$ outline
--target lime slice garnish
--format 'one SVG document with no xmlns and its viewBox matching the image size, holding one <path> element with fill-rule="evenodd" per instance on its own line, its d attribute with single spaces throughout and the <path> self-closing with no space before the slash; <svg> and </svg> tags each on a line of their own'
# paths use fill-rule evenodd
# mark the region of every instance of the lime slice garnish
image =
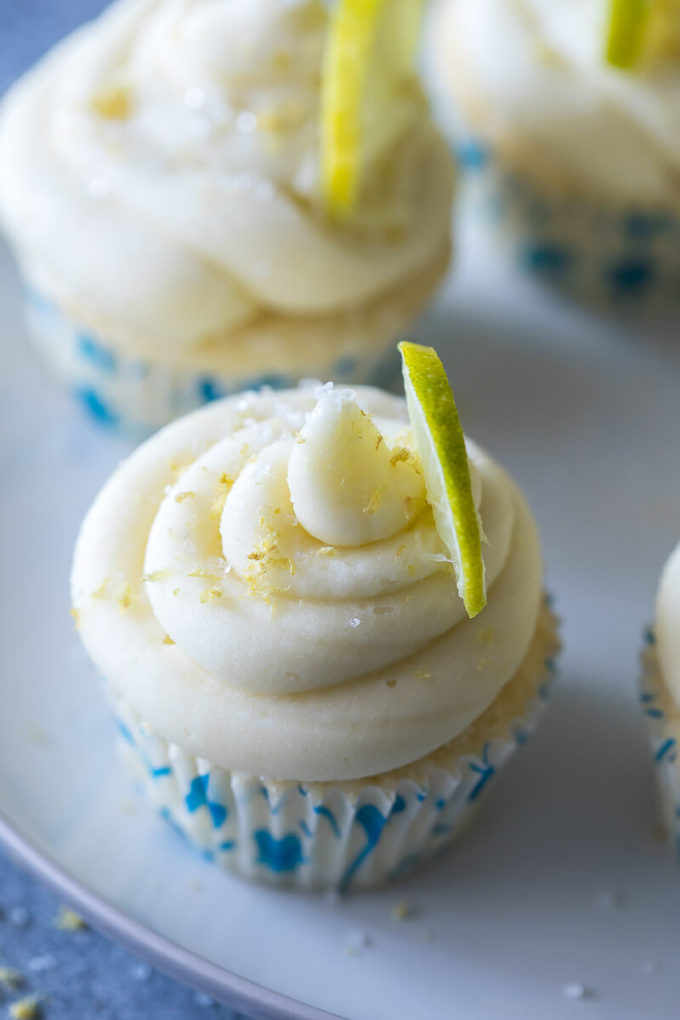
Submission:
<svg viewBox="0 0 680 1020">
<path fill-rule="evenodd" d="M 627 69 L 633 66 L 641 51 L 649 10 L 649 0 L 610 0 L 610 8 L 607 37 L 606 58 L 609 63 L 621 69 Z"/>
<path fill-rule="evenodd" d="M 450 555 L 456 577 L 458 589 L 469 617 L 475 617 L 486 605 L 485 570 L 482 555 L 482 530 L 479 516 L 474 503 L 469 465 L 465 441 L 452 390 L 442 363 L 433 348 L 402 341 L 398 346 L 401 354 L 405 392 L 414 441 L 421 461 L 428 499 L 433 511 L 436 528 Z"/>
<path fill-rule="evenodd" d="M 423 0 L 339 0 L 331 16 L 324 58 L 321 104 L 321 169 L 323 193 L 331 213 L 337 218 L 345 217 L 353 208 L 359 194 L 362 172 L 370 158 L 389 138 L 398 134 L 408 106 L 404 101 L 419 91 L 414 65 L 418 40 Z"/>
</svg>

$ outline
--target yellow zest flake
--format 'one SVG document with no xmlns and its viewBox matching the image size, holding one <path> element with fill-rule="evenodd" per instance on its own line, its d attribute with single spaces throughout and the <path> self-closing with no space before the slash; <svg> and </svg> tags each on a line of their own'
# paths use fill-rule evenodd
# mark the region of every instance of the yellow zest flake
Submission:
<svg viewBox="0 0 680 1020">
<path fill-rule="evenodd" d="M 173 571 L 169 568 L 163 568 L 146 573 L 142 575 L 141 580 L 144 583 L 153 583 L 168 579 L 172 575 Z"/>
<path fill-rule="evenodd" d="M 104 89 L 92 97 L 91 104 L 94 110 L 105 119 L 123 121 L 128 119 L 132 111 L 132 95 L 129 86 L 119 83 Z"/>
<path fill-rule="evenodd" d="M 188 499 L 195 497 L 195 491 L 184 491 L 179 493 L 175 497 L 175 502 L 181 503 Z"/>
<path fill-rule="evenodd" d="M 407 569 L 408 573 L 410 576 L 414 576 L 416 572 L 416 569 L 414 564 L 408 564 Z"/>
<path fill-rule="evenodd" d="M 80 930 L 84 930 L 88 927 L 85 921 L 75 912 L 69 908 L 62 906 L 55 920 L 55 927 L 62 931 L 71 932 Z"/>
<path fill-rule="evenodd" d="M 175 597 L 179 595 L 181 589 L 179 588 L 175 588 L 174 590 L 173 588 L 172 595 Z"/>
<path fill-rule="evenodd" d="M 415 675 L 417 679 L 422 680 L 430 679 L 432 674 L 424 670 L 418 670 Z"/>
<path fill-rule="evenodd" d="M 1 966 L 0 969 L 0 985 L 9 990 L 18 990 L 24 983 L 24 977 L 19 971 L 12 968 Z"/>
<path fill-rule="evenodd" d="M 397 679 L 391 679 L 386 681 L 386 685 L 391 688 L 395 687 L 397 683 Z"/>
<path fill-rule="evenodd" d="M 475 670 L 481 673 L 488 664 L 488 659 L 484 658 L 480 658 L 475 665 Z"/>
<path fill-rule="evenodd" d="M 221 575 L 212 571 L 208 571 L 201 568 L 197 568 L 187 574 L 187 577 L 194 578 L 198 578 L 210 580 L 221 580 Z"/>
<path fill-rule="evenodd" d="M 108 596 L 109 578 L 105 578 L 97 589 L 91 593 L 91 598 L 104 598 Z"/>
<path fill-rule="evenodd" d="M 317 550 L 317 555 L 324 557 L 332 558 L 337 556 L 337 550 L 335 547 L 326 545 L 321 547 Z"/>
<path fill-rule="evenodd" d="M 384 437 L 380 434 L 377 438 L 376 443 L 376 450 L 378 450 L 383 442 L 384 441 Z"/>
<path fill-rule="evenodd" d="M 74 623 L 74 626 L 77 631 L 80 627 L 80 621 L 81 617 L 80 610 L 72 607 L 69 611 Z"/>
<path fill-rule="evenodd" d="M 186 468 L 190 466 L 192 462 L 191 460 L 182 462 L 182 461 L 171 460 L 169 468 L 173 480 L 175 480 L 184 472 Z"/>
<path fill-rule="evenodd" d="M 175 642 L 170 636 L 166 634 L 163 639 L 163 644 L 171 646 L 175 644 Z"/>
<path fill-rule="evenodd" d="M 229 488 L 233 485 L 235 479 L 223 472 L 218 480 L 219 489 L 216 497 L 211 507 L 210 512 L 211 517 L 219 518 L 221 516 L 228 493 Z"/>
<path fill-rule="evenodd" d="M 110 598 L 118 602 L 122 609 L 128 609 L 132 603 L 133 599 L 131 588 L 126 584 L 121 581 L 113 582 L 112 579 L 107 577 L 96 590 L 92 592 L 91 598 L 96 599 Z"/>
<path fill-rule="evenodd" d="M 300 126 L 305 117 L 305 110 L 300 104 L 290 101 L 268 110 L 259 111 L 257 115 L 257 126 L 265 131 L 276 132 L 282 132 L 292 130 Z"/>
<path fill-rule="evenodd" d="M 17 1001 L 10 1005 L 9 1010 L 9 1014 L 12 1020 L 36 1020 L 40 1015 L 40 997 L 37 995 L 31 995 Z"/>
<path fill-rule="evenodd" d="M 394 452 L 390 458 L 390 463 L 393 468 L 400 462 L 406 462 L 412 459 L 412 454 L 407 448 L 402 447 L 394 451 Z"/>
<path fill-rule="evenodd" d="M 479 629 L 476 633 L 476 642 L 482 645 L 488 645 L 492 643 L 494 639 L 494 628 L 491 626 L 487 626 Z"/>
<path fill-rule="evenodd" d="M 222 589 L 218 588 L 213 588 L 207 590 L 203 592 L 200 598 L 200 602 L 204 604 L 215 600 L 223 597 L 223 593 Z"/>
<path fill-rule="evenodd" d="M 267 597 L 275 590 L 267 580 L 267 571 L 278 568 L 287 570 L 292 576 L 295 572 L 295 564 L 291 558 L 278 555 L 278 534 L 274 531 L 269 531 L 257 544 L 247 557 L 252 562 L 246 573 L 245 579 L 249 587 L 250 594 L 256 594 L 262 597 Z"/>
<path fill-rule="evenodd" d="M 384 489 L 381 487 L 374 492 L 362 512 L 368 514 L 375 513 L 381 505 L 383 496 Z"/>
<path fill-rule="evenodd" d="M 390 919 L 393 921 L 400 922 L 408 918 L 413 912 L 411 905 L 406 901 L 402 901 L 395 905 L 390 912 Z"/>
</svg>

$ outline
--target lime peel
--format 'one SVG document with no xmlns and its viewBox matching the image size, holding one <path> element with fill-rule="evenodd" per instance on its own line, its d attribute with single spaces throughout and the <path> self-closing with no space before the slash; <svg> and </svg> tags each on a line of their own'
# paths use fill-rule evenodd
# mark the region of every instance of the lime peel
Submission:
<svg viewBox="0 0 680 1020">
<path fill-rule="evenodd" d="M 649 0 L 610 0 L 610 6 L 606 50 L 606 59 L 612 65 L 621 69 L 629 69 L 634 65 L 641 51 L 649 12 Z"/>
<path fill-rule="evenodd" d="M 482 554 L 483 531 L 473 496 L 470 470 L 465 441 L 452 390 L 440 359 L 433 348 L 402 341 L 398 346 L 402 359 L 402 369 L 409 416 L 416 448 L 421 460 L 428 498 L 433 511 L 436 528 L 451 557 L 459 591 L 469 618 L 476 616 L 486 605 L 485 569 Z"/>
</svg>

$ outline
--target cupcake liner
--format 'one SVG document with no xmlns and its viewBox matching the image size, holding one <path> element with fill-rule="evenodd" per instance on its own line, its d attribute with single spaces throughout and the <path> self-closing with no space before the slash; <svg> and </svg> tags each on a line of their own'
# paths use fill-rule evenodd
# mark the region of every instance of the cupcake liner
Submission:
<svg viewBox="0 0 680 1020">
<path fill-rule="evenodd" d="M 642 669 L 640 685 L 640 698 L 649 736 L 660 813 L 671 847 L 680 860 L 680 762 L 678 758 L 678 740 L 680 736 L 680 714 L 676 707 L 672 718 L 671 713 L 674 707 L 660 672 L 655 646 L 655 634 L 649 627 L 645 633 L 645 643 L 642 655 Z"/>
<path fill-rule="evenodd" d="M 293 387 L 300 381 L 299 373 L 280 372 L 230 375 L 193 370 L 186 367 L 171 367 L 132 356 L 110 345 L 101 336 L 71 320 L 56 302 L 37 289 L 28 286 L 26 293 L 26 316 L 31 334 L 55 372 L 64 380 L 90 416 L 100 424 L 136 439 L 141 439 L 171 421 L 213 400 L 235 393 L 266 387 L 281 389 Z M 361 353 L 343 354 L 326 364 L 310 365 L 303 375 L 330 378 L 337 383 L 367 383 L 389 389 L 398 376 L 398 359 L 393 345 L 372 347 L 368 344 Z"/>
<path fill-rule="evenodd" d="M 410 766 L 355 782 L 303 783 L 273 780 L 228 770 L 191 755 L 156 734 L 112 690 L 108 691 L 118 723 L 118 744 L 124 760 L 162 816 L 206 856 L 252 880 L 309 889 L 368 887 L 399 878 L 443 851 L 463 829 L 504 764 L 531 733 L 544 709 L 555 668 L 553 657 L 558 648 L 555 619 L 546 604 L 540 620 L 541 636 L 540 658 L 532 666 L 528 682 L 521 670 L 475 724 L 452 743 Z M 519 676 L 521 691 L 509 690 Z"/>
<path fill-rule="evenodd" d="M 483 141 L 468 136 L 458 143 L 458 158 L 467 173 L 473 203 L 491 225 L 513 260 L 523 270 L 572 296 L 603 307 L 639 306 L 646 309 L 656 304 L 663 306 L 680 298 L 680 215 L 671 208 L 648 207 L 604 201 L 585 192 L 556 186 L 552 189 L 523 169 L 504 164 L 502 157 Z"/>
</svg>

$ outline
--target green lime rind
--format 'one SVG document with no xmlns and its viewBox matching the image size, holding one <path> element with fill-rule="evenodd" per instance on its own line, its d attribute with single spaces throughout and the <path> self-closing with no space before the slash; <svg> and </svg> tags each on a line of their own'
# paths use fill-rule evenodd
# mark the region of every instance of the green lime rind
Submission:
<svg viewBox="0 0 680 1020">
<path fill-rule="evenodd" d="M 610 0 L 610 10 L 607 35 L 606 56 L 608 63 L 621 69 L 630 69 L 636 62 L 641 51 L 649 9 L 649 0 Z"/>
<path fill-rule="evenodd" d="M 414 439 L 423 470 L 428 499 L 431 504 L 437 529 L 451 556 L 459 592 L 469 618 L 476 616 L 486 605 L 485 569 L 482 554 L 482 532 L 480 520 L 473 498 L 470 471 L 464 436 L 453 393 L 441 361 L 433 348 L 402 341 L 398 346 L 401 355 L 405 392 Z"/>
</svg>

